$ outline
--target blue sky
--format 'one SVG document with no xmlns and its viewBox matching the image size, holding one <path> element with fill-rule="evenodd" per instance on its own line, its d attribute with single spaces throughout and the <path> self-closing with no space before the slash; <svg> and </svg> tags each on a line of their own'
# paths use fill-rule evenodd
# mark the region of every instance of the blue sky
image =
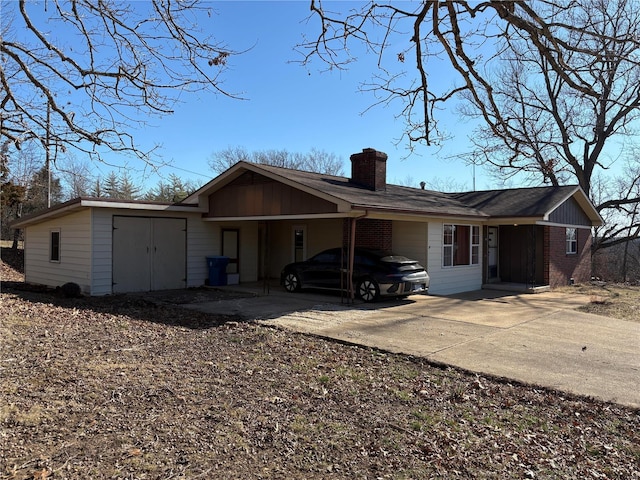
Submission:
<svg viewBox="0 0 640 480">
<path fill-rule="evenodd" d="M 389 106 L 371 106 L 377 101 L 372 92 L 359 92 L 360 84 L 371 80 L 376 71 L 377 56 L 363 53 L 348 71 L 326 71 L 327 66 L 318 60 L 306 67 L 300 66 L 301 53 L 294 51 L 305 35 L 310 38 L 317 37 L 321 28 L 316 17 L 310 19 L 309 0 L 271 2 L 273 1 L 244 1 L 204 2 L 215 10 L 214 16 L 200 15 L 197 27 L 232 50 L 244 53 L 230 57 L 227 69 L 221 77 L 223 89 L 241 96 L 242 100 L 204 92 L 182 95 L 181 102 L 174 106 L 175 113 L 162 118 L 146 118 L 147 125 L 137 127 L 133 123 L 130 132 L 139 148 L 147 151 L 157 145 L 158 161 L 171 163 L 174 167 L 163 167 L 159 172 L 162 177 L 149 172 L 139 160 L 112 153 L 103 156 L 109 164 L 96 166 L 95 173 L 104 177 L 117 165 L 125 166 L 133 178 L 147 189 L 172 173 L 203 184 L 215 175 L 208 163 L 212 153 L 231 147 L 242 147 L 249 151 L 285 149 L 291 152 L 307 153 L 314 149 L 323 150 L 341 158 L 346 176 L 350 171 L 349 156 L 366 148 L 374 148 L 388 154 L 387 178 L 390 183 L 451 182 L 470 190 L 473 185 L 473 169 L 462 162 L 448 159 L 451 155 L 467 151 L 472 128 L 453 113 L 444 112 L 439 118 L 452 137 L 444 146 L 418 147 L 414 153 L 409 152 L 406 138 L 400 142 L 405 128 L 404 119 L 398 117 L 403 105 L 397 102 Z M 478 167 L 476 171 L 476 189 L 499 187 Z M 46 3 L 40 1 L 31 3 L 30 14 L 43 22 Z M 73 32 L 52 31 L 51 35 L 64 43 L 73 41 Z M 410 42 L 409 35 L 394 40 L 393 51 L 403 51 Z M 324 2 L 342 12 L 362 3 Z M 446 75 L 432 75 L 430 82 L 452 82 Z M 411 78 L 416 77 L 409 59 L 404 65 Z"/>
<path fill-rule="evenodd" d="M 318 61 L 306 68 L 295 62 L 301 56 L 293 49 L 302 39 L 303 33 L 316 36 L 320 28 L 317 21 L 306 22 L 310 12 L 308 1 L 264 2 L 214 2 L 217 14 L 203 19 L 200 27 L 234 50 L 247 52 L 230 59 L 228 71 L 223 76 L 223 89 L 242 95 L 246 100 L 238 100 L 212 94 L 185 95 L 182 103 L 175 106 L 175 114 L 162 119 L 151 119 L 152 126 L 134 131 L 135 140 L 145 148 L 162 143 L 158 153 L 166 161 L 170 161 L 180 169 L 165 168 L 160 171 L 165 175 L 173 173 L 202 182 L 214 176 L 207 163 L 212 152 L 238 146 L 252 150 L 285 149 L 291 152 L 307 153 L 313 148 L 333 153 L 343 160 L 345 175 L 350 171 L 349 155 L 370 147 L 388 153 L 388 182 L 404 183 L 410 178 L 415 182 L 451 179 L 472 189 L 472 168 L 444 158 L 455 147 L 464 147 L 468 129 L 462 127 L 444 149 L 436 147 L 422 148 L 408 158 L 407 144 L 396 145 L 404 129 L 403 120 L 396 118 L 401 104 L 396 104 L 395 108 L 378 106 L 365 112 L 375 101 L 373 94 L 358 92 L 359 83 L 371 79 L 377 58 L 365 55 L 347 71 L 321 72 L 327 68 Z M 490 187 L 489 179 L 477 168 L 477 189 Z M 154 185 L 159 177 L 150 177 L 145 183 Z M 347 2 L 340 2 L 339 8 L 344 10 Z M 450 121 L 453 126 L 458 119 L 451 117 Z"/>
</svg>

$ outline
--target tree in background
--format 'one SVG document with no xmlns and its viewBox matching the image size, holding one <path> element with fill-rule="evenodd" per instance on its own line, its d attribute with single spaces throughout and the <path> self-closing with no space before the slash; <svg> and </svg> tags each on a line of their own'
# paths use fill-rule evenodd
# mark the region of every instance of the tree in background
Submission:
<svg viewBox="0 0 640 480">
<path fill-rule="evenodd" d="M 378 69 L 361 89 L 375 93 L 378 103 L 387 105 L 399 102 L 406 125 L 405 134 L 411 146 L 443 142 L 447 136 L 438 123 L 438 112 L 448 104 L 462 105 L 461 114 L 479 121 L 480 127 L 471 137 L 476 146 L 470 156 L 475 163 L 483 163 L 504 178 L 516 176 L 528 184 L 579 184 L 592 199 L 603 216 L 616 219 L 617 224 L 594 244 L 597 249 L 613 245 L 622 238 L 637 238 L 640 216 L 623 214 L 637 211 L 640 198 L 635 188 L 619 189 L 598 200 L 592 190 L 595 175 L 610 168 L 619 154 L 633 144 L 640 112 L 640 3 L 636 0 L 592 0 L 529 2 L 468 1 L 422 2 L 416 4 L 366 3 L 339 14 L 339 4 L 331 3 L 330 9 L 325 9 L 321 0 L 311 0 L 312 17 L 319 21 L 318 36 L 300 45 L 305 64 L 318 57 L 332 69 L 343 69 L 356 60 L 361 49 L 351 47 L 358 43 L 377 56 Z M 405 70 L 406 63 L 413 66 L 413 74 Z M 607 182 L 614 183 L 618 180 L 608 176 Z M 635 156 L 632 164 L 637 165 L 640 158 Z"/>
<path fill-rule="evenodd" d="M 25 215 L 47 207 L 49 200 L 49 171 L 42 158 L 41 152 L 33 142 L 28 142 L 19 152 L 6 147 L 6 141 L 2 153 L 3 175 L 3 185 L 2 192 L 4 197 L 2 213 L 2 229 L 1 234 L 3 239 L 13 238 L 15 248 L 19 239 L 19 231 L 12 232 L 9 226 L 10 222 Z M 51 204 L 54 205 L 62 201 L 63 197 L 59 179 L 53 171 L 51 177 Z"/>
<path fill-rule="evenodd" d="M 127 200 L 135 200 L 140 198 L 142 190 L 142 188 L 134 182 L 129 173 L 125 169 L 122 173 L 120 177 L 119 188 L 118 196 L 114 198 L 117 198 Z"/>
<path fill-rule="evenodd" d="M 160 180 L 155 187 L 150 189 L 144 196 L 145 200 L 160 202 L 176 203 L 183 200 L 198 189 L 198 185 L 191 181 L 184 181 L 174 174 L 170 174 L 167 181 Z"/>
<path fill-rule="evenodd" d="M 94 180 L 94 176 L 92 172 L 91 166 L 88 161 L 82 161 L 74 157 L 68 155 L 64 158 L 59 160 L 56 165 L 63 185 L 66 199 L 70 199 L 89 196 Z"/>
<path fill-rule="evenodd" d="M 2 3 L 0 90 L 2 117 L 0 124 L 0 142 L 8 141 L 18 149 L 26 142 L 36 141 L 45 148 L 53 146 L 61 150 L 76 149 L 94 159 L 99 159 L 101 150 L 127 153 L 151 163 L 151 152 L 141 150 L 135 143 L 130 131 L 136 118 L 142 119 L 172 113 L 173 106 L 185 92 L 206 90 L 233 96 L 221 87 L 220 80 L 228 59 L 234 52 L 212 38 L 202 35 L 194 26 L 213 14 L 211 7 L 202 5 L 198 0 L 169 2 L 160 0 L 141 2 L 123 2 L 115 0 L 89 0 L 32 2 L 21 0 Z"/>
<path fill-rule="evenodd" d="M 123 200 L 138 200 L 141 196 L 142 188 L 134 182 L 128 171 L 124 170 L 119 173 L 111 170 L 104 179 L 96 178 L 94 185 L 91 191 L 91 196 L 99 198 L 107 198 Z"/>
<path fill-rule="evenodd" d="M 338 176 L 343 175 L 343 162 L 334 154 L 322 150 L 312 149 L 308 154 L 298 153 L 291 153 L 284 149 L 280 150 L 268 150 L 248 152 L 244 147 L 230 147 L 226 149 L 212 153 L 209 160 L 209 165 L 216 174 L 221 173 L 240 161 L 244 161 L 306 171 Z"/>
<path fill-rule="evenodd" d="M 12 220 L 21 216 L 21 208 L 25 197 L 26 189 L 24 185 L 20 185 L 15 183 L 10 174 L 8 150 L 8 145 L 6 142 L 0 146 L 0 220 L 2 227 L 1 238 L 6 239 L 10 238 L 10 233 L 8 224 Z M 17 248 L 18 240 L 17 235 L 14 239 L 13 249 Z"/>
<path fill-rule="evenodd" d="M 54 173 L 50 173 L 46 166 L 43 166 L 34 173 L 27 186 L 23 207 L 23 214 L 26 215 L 48 208 L 48 205 L 54 206 L 61 203 L 64 200 L 63 191 L 60 179 Z"/>
</svg>

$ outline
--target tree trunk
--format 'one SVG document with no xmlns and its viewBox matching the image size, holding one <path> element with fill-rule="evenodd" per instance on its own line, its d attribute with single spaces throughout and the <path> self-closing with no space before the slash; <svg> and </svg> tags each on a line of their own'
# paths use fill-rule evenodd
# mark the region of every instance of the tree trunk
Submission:
<svg viewBox="0 0 640 480">
<path fill-rule="evenodd" d="M 20 236 L 20 230 L 18 229 L 14 229 L 12 248 L 12 250 L 17 250 Z"/>
</svg>

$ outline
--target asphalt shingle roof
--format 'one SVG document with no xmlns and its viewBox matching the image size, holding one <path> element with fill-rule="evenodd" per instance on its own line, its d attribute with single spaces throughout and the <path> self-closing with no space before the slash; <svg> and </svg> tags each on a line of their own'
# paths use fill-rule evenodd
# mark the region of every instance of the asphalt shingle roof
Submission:
<svg viewBox="0 0 640 480">
<path fill-rule="evenodd" d="M 487 217 L 485 213 L 476 208 L 465 204 L 451 194 L 446 193 L 388 184 L 384 191 L 373 191 L 349 181 L 349 178 L 321 174 L 259 164 L 259 168 L 274 174 L 347 202 L 355 206 L 415 213 L 441 215 Z"/>
<path fill-rule="evenodd" d="M 576 190 L 576 186 L 551 186 L 454 193 L 446 193 L 388 184 L 385 191 L 373 191 L 350 182 L 348 178 L 321 174 L 265 165 L 258 166 L 271 173 L 291 180 L 357 206 L 412 212 L 424 214 L 494 217 L 536 217 L 545 215 L 567 198 Z"/>
<path fill-rule="evenodd" d="M 576 186 L 561 186 L 557 187 L 549 186 L 547 187 L 539 187 L 469 192 L 449 194 L 465 205 L 479 210 L 493 217 L 509 217 L 514 216 L 519 217 L 542 216 L 549 212 L 567 198 L 576 190 Z"/>
</svg>

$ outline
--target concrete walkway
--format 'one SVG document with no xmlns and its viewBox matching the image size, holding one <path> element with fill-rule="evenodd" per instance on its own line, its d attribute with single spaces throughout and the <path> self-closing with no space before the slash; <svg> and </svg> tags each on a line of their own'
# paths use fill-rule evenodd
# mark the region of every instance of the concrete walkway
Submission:
<svg viewBox="0 0 640 480">
<path fill-rule="evenodd" d="M 340 298 L 326 295 L 292 294 L 272 290 L 270 295 L 233 301 L 233 306 L 224 303 L 192 305 L 191 308 L 242 315 L 299 332 L 304 332 L 395 352 L 410 354 L 477 372 L 504 377 L 640 408 L 640 323 L 624 321 L 578 312 L 576 308 L 589 301 L 589 297 L 548 292 L 535 294 L 518 294 L 486 290 L 453 296 L 412 296 L 408 300 L 349 305 L 341 303 Z"/>
</svg>

